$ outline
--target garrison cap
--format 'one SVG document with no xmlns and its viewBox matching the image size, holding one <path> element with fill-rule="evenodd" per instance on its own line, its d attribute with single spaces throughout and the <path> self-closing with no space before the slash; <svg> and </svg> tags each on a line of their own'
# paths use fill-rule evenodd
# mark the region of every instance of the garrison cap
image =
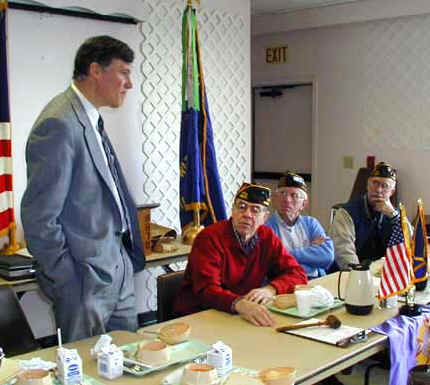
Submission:
<svg viewBox="0 0 430 385">
<path fill-rule="evenodd" d="M 235 199 L 241 199 L 247 201 L 251 203 L 255 203 L 263 205 L 267 207 L 270 205 L 270 196 L 271 192 L 270 188 L 266 187 L 262 185 L 248 183 L 244 182 L 236 194 Z"/>
<path fill-rule="evenodd" d="M 307 192 L 307 186 L 303 178 L 299 175 L 295 173 L 288 170 L 280 177 L 278 184 L 278 188 L 285 187 L 297 187 L 301 189 L 305 192 Z"/>
<path fill-rule="evenodd" d="M 373 169 L 370 174 L 370 177 L 380 177 L 389 178 L 395 181 L 397 177 L 397 173 L 395 169 L 389 164 L 385 162 L 379 162 Z"/>
</svg>

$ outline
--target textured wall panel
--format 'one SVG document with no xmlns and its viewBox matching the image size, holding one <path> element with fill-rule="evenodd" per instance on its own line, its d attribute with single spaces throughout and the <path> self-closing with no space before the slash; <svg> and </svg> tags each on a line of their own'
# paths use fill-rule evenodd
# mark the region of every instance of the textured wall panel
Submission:
<svg viewBox="0 0 430 385">
<path fill-rule="evenodd" d="M 430 16 L 421 16 L 413 19 L 403 18 L 368 24 L 369 32 L 366 41 L 365 52 L 367 53 L 363 76 L 365 87 L 364 91 L 365 101 L 363 106 L 362 121 L 366 141 L 380 151 L 389 146 L 395 150 L 430 151 L 430 132 L 427 125 L 422 123 L 430 121 L 430 84 L 427 80 L 430 76 L 429 24 Z"/>
<path fill-rule="evenodd" d="M 142 56 L 140 68 L 144 80 L 141 85 L 143 125 L 142 130 L 144 141 L 142 150 L 144 155 L 143 170 L 143 188 L 146 202 L 160 202 L 160 207 L 152 211 L 152 221 L 179 229 L 179 147 L 181 92 L 181 73 L 182 59 L 181 36 L 182 13 L 184 9 L 184 1 L 162 1 L 158 2 L 144 2 L 145 12 L 145 22 L 140 25 L 142 40 L 139 51 Z M 249 26 L 241 15 L 229 13 L 225 11 L 202 8 L 198 14 L 203 67 L 212 122 L 219 169 L 226 205 L 230 208 L 234 193 L 243 180 L 249 179 L 249 146 L 250 128 L 249 124 L 250 106 Z M 155 275 L 159 274 L 159 270 L 148 270 L 139 274 L 138 281 L 143 281 L 144 293 L 139 293 L 143 298 L 144 306 L 138 299 L 140 312 L 155 308 Z"/>
</svg>

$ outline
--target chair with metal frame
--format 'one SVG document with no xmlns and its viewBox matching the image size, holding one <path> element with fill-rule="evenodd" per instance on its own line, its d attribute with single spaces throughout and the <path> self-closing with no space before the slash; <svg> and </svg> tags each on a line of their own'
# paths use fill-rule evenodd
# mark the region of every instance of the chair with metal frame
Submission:
<svg viewBox="0 0 430 385">
<path fill-rule="evenodd" d="M 29 324 L 26 318 L 16 293 L 9 286 L 0 286 L 0 315 L 0 347 L 2 347 L 7 358 L 8 357 L 29 352 L 38 349 L 39 345 L 35 339 Z"/>
</svg>

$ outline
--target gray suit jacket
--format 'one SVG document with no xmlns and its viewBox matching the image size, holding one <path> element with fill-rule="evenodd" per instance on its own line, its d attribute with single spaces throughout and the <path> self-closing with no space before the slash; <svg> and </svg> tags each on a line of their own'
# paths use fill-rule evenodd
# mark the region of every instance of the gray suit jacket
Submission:
<svg viewBox="0 0 430 385">
<path fill-rule="evenodd" d="M 76 275 L 81 276 L 88 289 L 96 290 L 101 289 L 112 282 L 113 271 L 120 258 L 120 242 L 118 242 L 118 233 L 121 229 L 120 213 L 109 184 L 107 175 L 108 169 L 105 163 L 93 129 L 79 99 L 73 90 L 70 88 L 54 98 L 41 113 L 32 129 L 26 149 L 28 184 L 21 203 L 21 213 L 25 236 L 30 251 L 37 259 L 41 267 L 39 282 L 49 297 L 51 291 L 63 286 Z M 132 242 L 127 245 L 127 251 L 131 259 L 135 272 L 144 269 L 145 261 L 137 219 L 136 206 L 127 190 L 126 199 L 131 218 L 133 233 Z"/>
</svg>

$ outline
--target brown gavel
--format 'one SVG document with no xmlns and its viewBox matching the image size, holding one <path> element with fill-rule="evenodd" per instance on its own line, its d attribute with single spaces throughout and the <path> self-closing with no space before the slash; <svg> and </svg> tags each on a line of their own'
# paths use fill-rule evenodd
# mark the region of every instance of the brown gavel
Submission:
<svg viewBox="0 0 430 385">
<path fill-rule="evenodd" d="M 290 330 L 295 330 L 308 327 L 317 326 L 329 326 L 330 328 L 337 329 L 341 326 L 341 321 L 334 315 L 328 315 L 326 319 L 324 321 L 320 321 L 312 323 L 308 323 L 289 325 L 283 326 L 276 328 L 277 333 L 278 332 L 282 332 Z"/>
</svg>

